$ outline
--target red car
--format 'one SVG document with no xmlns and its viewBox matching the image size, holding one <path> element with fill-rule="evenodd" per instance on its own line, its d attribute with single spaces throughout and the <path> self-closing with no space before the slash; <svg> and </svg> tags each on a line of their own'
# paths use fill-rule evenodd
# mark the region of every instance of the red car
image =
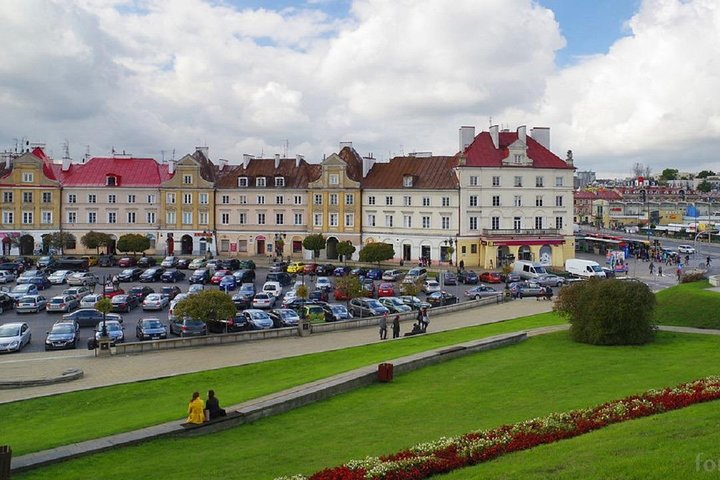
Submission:
<svg viewBox="0 0 720 480">
<path fill-rule="evenodd" d="M 347 294 L 345 290 L 338 288 L 337 287 L 334 291 L 334 299 L 337 301 L 346 300 L 350 300 L 350 298 Z"/>
<path fill-rule="evenodd" d="M 305 274 L 309 274 L 314 273 L 317 267 L 317 264 L 315 263 L 308 263 L 310 264 L 305 264 L 303 267 L 303 273 Z"/>
<path fill-rule="evenodd" d="M 120 267 L 128 267 L 135 266 L 137 263 L 137 259 L 134 257 L 121 257 L 117 262 L 117 266 Z"/>
<path fill-rule="evenodd" d="M 392 283 L 381 283 L 378 288 L 378 297 L 388 297 L 395 296 L 395 294 L 394 287 Z"/>
<path fill-rule="evenodd" d="M 116 288 L 110 285 L 104 287 L 103 295 L 108 298 L 112 298 L 117 295 L 121 295 L 126 294 L 124 290 L 120 288 Z"/>
<path fill-rule="evenodd" d="M 500 273 L 496 272 L 484 272 L 479 275 L 479 280 L 484 283 L 502 283 L 502 279 Z"/>
<path fill-rule="evenodd" d="M 219 284 L 222 279 L 227 275 L 229 275 L 232 273 L 228 270 L 219 270 L 211 277 L 210 282 L 212 284 Z"/>
</svg>

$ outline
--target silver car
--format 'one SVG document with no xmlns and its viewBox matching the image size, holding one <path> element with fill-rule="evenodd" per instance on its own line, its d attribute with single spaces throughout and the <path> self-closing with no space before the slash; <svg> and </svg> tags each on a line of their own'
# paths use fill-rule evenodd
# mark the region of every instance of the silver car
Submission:
<svg viewBox="0 0 720 480">
<path fill-rule="evenodd" d="M 98 278 L 94 274 L 87 272 L 78 272 L 68 276 L 67 280 L 67 284 L 71 286 L 93 286 L 99 283 Z"/>
<path fill-rule="evenodd" d="M 109 338 L 110 336 L 111 345 L 124 342 L 124 329 L 122 325 L 119 321 L 115 320 L 106 320 L 105 324 Z M 99 322 L 95 330 L 96 332 L 95 336 L 96 340 L 99 340 L 102 334 L 103 322 Z"/>
<path fill-rule="evenodd" d="M 566 282 L 565 278 L 552 274 L 544 274 L 538 276 L 533 279 L 533 281 L 543 286 L 558 287 L 564 285 Z"/>
<path fill-rule="evenodd" d="M 75 272 L 68 270 L 59 270 L 54 272 L 48 276 L 48 280 L 51 284 L 55 285 L 59 285 L 67 283 L 67 278 Z"/>
<path fill-rule="evenodd" d="M 44 296 L 40 295 L 28 295 L 20 298 L 15 308 L 17 313 L 36 313 L 46 308 L 47 304 L 47 300 Z"/>
<path fill-rule="evenodd" d="M 51 298 L 49 302 L 46 305 L 46 310 L 49 312 L 62 312 L 67 313 L 74 309 L 79 307 L 79 302 L 74 296 L 70 295 L 60 295 Z"/>
<path fill-rule="evenodd" d="M 16 352 L 21 350 L 26 345 L 30 343 L 31 339 L 31 333 L 28 324 L 24 322 L 15 322 L 13 323 L 0 324 L 0 352 Z"/>
</svg>

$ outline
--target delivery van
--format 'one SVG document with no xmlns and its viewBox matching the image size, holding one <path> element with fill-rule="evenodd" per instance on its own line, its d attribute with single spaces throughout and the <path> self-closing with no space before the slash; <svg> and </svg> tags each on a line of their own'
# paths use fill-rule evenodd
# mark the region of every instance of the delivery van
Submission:
<svg viewBox="0 0 720 480">
<path fill-rule="evenodd" d="M 595 261 L 579 259 L 569 259 L 565 261 L 565 270 L 574 275 L 584 278 L 604 278 L 607 276 L 599 264 Z"/>
<path fill-rule="evenodd" d="M 542 275 L 544 275 L 548 273 L 545 266 L 541 264 L 528 261 L 519 261 L 514 262 L 513 268 L 513 272 L 519 275 L 521 279 L 526 280 L 530 280 Z"/>
</svg>

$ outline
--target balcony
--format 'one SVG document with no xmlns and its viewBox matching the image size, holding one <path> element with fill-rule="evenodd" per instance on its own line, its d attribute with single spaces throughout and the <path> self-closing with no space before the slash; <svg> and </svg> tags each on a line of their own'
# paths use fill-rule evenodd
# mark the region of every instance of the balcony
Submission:
<svg viewBox="0 0 720 480">
<path fill-rule="evenodd" d="M 561 236 L 563 232 L 559 229 L 489 229 L 482 229 L 482 235 L 487 236 Z"/>
</svg>

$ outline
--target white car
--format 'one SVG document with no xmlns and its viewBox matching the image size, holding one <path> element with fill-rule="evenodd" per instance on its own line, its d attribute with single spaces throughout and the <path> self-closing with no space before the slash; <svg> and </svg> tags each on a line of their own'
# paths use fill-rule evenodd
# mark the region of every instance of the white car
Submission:
<svg viewBox="0 0 720 480">
<path fill-rule="evenodd" d="M 169 305 L 169 300 L 167 295 L 156 293 L 151 293 L 143 300 L 142 305 L 142 310 L 161 310 Z"/>
<path fill-rule="evenodd" d="M 265 283 L 263 286 L 262 291 L 270 294 L 276 298 L 282 294 L 282 285 L 278 282 L 270 281 Z"/>
<path fill-rule="evenodd" d="M 54 285 L 58 285 L 65 284 L 67 280 L 70 275 L 74 274 L 74 272 L 70 270 L 58 270 L 49 275 L 48 278 L 49 282 Z"/>
<path fill-rule="evenodd" d="M 30 343 L 31 339 L 31 334 L 28 323 L 23 322 L 0 324 L 0 352 L 20 351 L 24 346 Z"/>
<path fill-rule="evenodd" d="M 259 309 L 268 309 L 274 306 L 276 301 L 276 297 L 271 294 L 267 292 L 258 292 L 254 297 L 252 301 L 252 308 Z"/>
<path fill-rule="evenodd" d="M 67 284 L 71 286 L 92 286 L 98 283 L 98 279 L 94 274 L 87 272 L 78 272 L 71 275 L 67 277 Z"/>
<path fill-rule="evenodd" d="M 101 299 L 102 299 L 102 295 L 98 294 L 91 294 L 83 297 L 80 301 L 80 308 L 95 308 L 96 303 Z"/>
<path fill-rule="evenodd" d="M 316 290 L 317 289 L 322 290 L 327 292 L 331 291 L 335 288 L 334 287 L 331 281 L 328 277 L 318 277 L 315 283 Z"/>
<path fill-rule="evenodd" d="M 696 253 L 696 249 L 691 245 L 679 245 L 677 250 L 681 253 L 686 254 L 694 254 Z"/>
<path fill-rule="evenodd" d="M 296 290 L 288 290 L 290 291 L 286 292 L 283 298 L 282 302 L 283 304 L 287 304 L 291 302 L 295 299 L 297 298 L 297 294 Z"/>
<path fill-rule="evenodd" d="M 191 284 L 189 288 L 187 293 L 189 294 L 187 295 L 195 295 L 203 291 L 204 289 L 204 285 L 200 284 Z"/>
<path fill-rule="evenodd" d="M 440 285 L 438 281 L 432 280 L 427 280 L 423 283 L 422 290 L 426 293 L 430 293 L 437 292 L 441 291 Z"/>
<path fill-rule="evenodd" d="M 0 283 L 6 284 L 7 283 L 14 281 L 16 278 L 15 274 L 9 271 L 1 270 L 0 271 Z"/>
</svg>

